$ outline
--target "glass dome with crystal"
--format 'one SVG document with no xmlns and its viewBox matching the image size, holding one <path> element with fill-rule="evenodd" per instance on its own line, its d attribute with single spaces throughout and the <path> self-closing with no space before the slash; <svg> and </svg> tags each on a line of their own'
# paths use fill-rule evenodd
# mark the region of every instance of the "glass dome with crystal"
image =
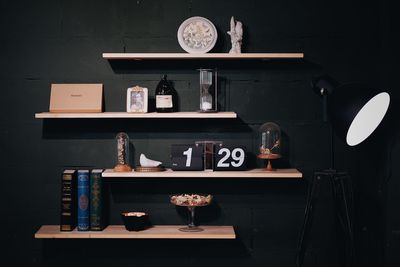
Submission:
<svg viewBox="0 0 400 267">
<path fill-rule="evenodd" d="M 265 159 L 267 160 L 267 164 L 266 169 L 268 171 L 273 171 L 273 169 L 270 160 L 277 159 L 281 157 L 281 130 L 279 126 L 275 123 L 271 122 L 267 122 L 262 125 L 259 129 L 259 136 L 260 140 L 259 149 L 259 153 L 258 158 Z"/>
<path fill-rule="evenodd" d="M 116 142 L 116 149 L 117 163 L 115 167 L 114 166 L 114 171 L 119 172 L 125 172 L 133 170 L 129 164 L 129 137 L 126 133 L 122 132 L 121 132 L 117 134 L 115 138 Z"/>
</svg>

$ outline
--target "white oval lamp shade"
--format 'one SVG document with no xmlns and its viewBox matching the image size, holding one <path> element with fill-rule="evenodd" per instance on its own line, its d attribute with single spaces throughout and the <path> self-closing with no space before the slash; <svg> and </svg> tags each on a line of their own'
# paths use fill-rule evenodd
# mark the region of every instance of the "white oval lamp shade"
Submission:
<svg viewBox="0 0 400 267">
<path fill-rule="evenodd" d="M 389 107 L 390 101 L 390 95 L 385 92 L 381 92 L 370 99 L 360 110 L 354 118 L 349 127 L 346 137 L 346 141 L 349 146 L 356 146 L 362 142 L 372 134 L 379 125 L 383 119 Z"/>
</svg>

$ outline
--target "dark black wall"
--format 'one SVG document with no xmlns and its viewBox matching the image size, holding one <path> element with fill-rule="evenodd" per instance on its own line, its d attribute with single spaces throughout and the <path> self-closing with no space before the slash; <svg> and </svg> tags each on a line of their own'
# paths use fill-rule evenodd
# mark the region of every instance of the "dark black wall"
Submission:
<svg viewBox="0 0 400 267">
<path fill-rule="evenodd" d="M 382 88 L 391 88 L 394 97 L 392 113 L 392 125 L 387 131 L 387 136 L 391 136 L 387 152 L 388 163 L 384 173 L 386 178 L 378 189 L 379 202 L 382 209 L 383 224 L 384 242 L 381 252 L 383 253 L 382 262 L 388 266 L 398 266 L 400 262 L 398 255 L 400 244 L 400 213 L 398 212 L 400 191 L 400 173 L 397 165 L 400 160 L 400 152 L 399 105 L 400 94 L 398 88 L 398 77 L 397 72 L 400 55 L 395 52 L 400 45 L 400 41 L 397 34 L 400 30 L 400 19 L 391 1 L 386 1 L 382 3 L 381 36 L 381 53 L 379 65 L 380 73 L 380 83 Z"/>
<path fill-rule="evenodd" d="M 195 0 L 151 1 L 12 1 L 0 0 L 1 98 L 0 119 L 2 182 L 0 187 L 1 203 L 1 242 L 5 244 L 0 261 L 11 261 L 12 265 L 37 266 L 73 265 L 80 266 L 134 265 L 141 266 L 294 266 L 297 240 L 303 217 L 307 181 L 286 181 L 171 179 L 113 180 L 110 184 L 110 223 L 122 224 L 118 214 L 123 210 L 147 210 L 154 224 L 185 224 L 185 213 L 168 203 L 168 195 L 177 192 L 209 192 L 215 196 L 215 204 L 199 210 L 198 223 L 234 225 L 238 238 L 234 241 L 110 240 L 34 240 L 33 235 L 42 224 L 59 224 L 60 171 L 66 166 L 93 166 L 111 169 L 114 165 L 114 137 L 118 131 L 127 131 L 135 152 L 134 163 L 142 152 L 169 165 L 169 145 L 207 139 L 222 140 L 227 143 L 245 145 L 251 154 L 251 166 L 261 166 L 254 156 L 257 152 L 256 130 L 263 122 L 274 121 L 280 125 L 284 134 L 284 159 L 277 164 L 299 168 L 308 180 L 313 171 L 328 167 L 330 162 L 329 126 L 322 122 L 320 98 L 310 89 L 310 79 L 327 72 L 342 82 L 359 81 L 390 90 L 395 88 L 394 36 L 396 31 L 392 23 L 395 19 L 394 8 L 385 2 L 345 1 L 199 1 Z M 306 60 L 245 64 L 229 64 L 218 62 L 222 96 L 221 103 L 222 110 L 235 110 L 240 118 L 236 120 L 34 120 L 34 113 L 48 110 L 51 83 L 104 83 L 106 111 L 125 111 L 126 88 L 135 85 L 147 86 L 151 97 L 162 74 L 168 74 L 180 97 L 180 107 L 183 112 L 198 109 L 197 68 L 211 66 L 207 63 L 111 64 L 102 58 L 102 52 L 183 52 L 177 41 L 176 32 L 182 20 L 195 15 L 203 16 L 211 20 L 218 29 L 219 38 L 214 52 L 227 52 L 231 46 L 227 32 L 231 15 L 243 22 L 245 33 L 243 52 L 304 52 Z M 335 161 L 338 168 L 351 171 L 356 185 L 356 224 L 357 250 L 360 266 L 375 266 L 385 263 L 390 267 L 398 264 L 400 218 L 396 213 L 399 191 L 398 172 L 395 167 L 399 159 L 399 150 L 397 128 L 392 126 L 388 145 L 376 139 L 370 141 L 371 148 L 349 149 L 335 139 Z M 306 257 L 307 266 L 342 266 L 342 260 L 336 246 L 328 185 L 323 190 Z"/>
</svg>

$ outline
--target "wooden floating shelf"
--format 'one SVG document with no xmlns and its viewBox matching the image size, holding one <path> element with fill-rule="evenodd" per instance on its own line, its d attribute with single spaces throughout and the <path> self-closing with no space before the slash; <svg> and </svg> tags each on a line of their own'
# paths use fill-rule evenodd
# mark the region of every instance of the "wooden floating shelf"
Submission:
<svg viewBox="0 0 400 267">
<path fill-rule="evenodd" d="M 102 231 L 77 231 L 76 229 L 70 232 L 60 232 L 60 225 L 43 225 L 35 234 L 35 238 L 40 239 L 89 239 L 87 238 L 94 239 L 235 239 L 236 237 L 233 226 L 200 226 L 205 230 L 200 232 L 185 232 L 179 231 L 179 228 L 186 227 L 183 225 L 157 225 L 145 230 L 136 232 L 134 231 L 127 231 L 123 225 L 111 225 L 107 227 Z"/>
<path fill-rule="evenodd" d="M 220 119 L 229 118 L 237 118 L 237 114 L 234 112 L 220 112 L 212 113 L 190 112 L 183 112 L 161 113 L 152 112 L 150 113 L 138 113 L 116 112 L 88 113 L 57 113 L 44 112 L 40 113 L 36 113 L 35 116 L 36 119 L 71 119 L 76 118 L 95 119 L 99 119 L 106 118 L 104 119 L 113 118 L 143 118 L 148 119 L 155 118 L 153 119 L 166 118 L 182 119 L 189 118 L 200 118 L 198 119 L 207 118 L 222 118 Z"/>
<path fill-rule="evenodd" d="M 272 171 L 268 172 L 263 169 L 255 169 L 244 171 L 174 171 L 170 169 L 160 172 L 116 172 L 112 169 L 106 169 L 102 174 L 103 177 L 118 178 L 143 178 L 147 177 L 158 178 L 257 178 L 261 179 L 278 178 L 302 178 L 302 173 L 295 169 L 277 169 L 276 171 Z"/>
<path fill-rule="evenodd" d="M 239 54 L 221 53 L 208 53 L 200 54 L 178 53 L 103 53 L 103 58 L 111 60 L 114 59 L 122 60 L 120 59 L 133 60 L 160 60 L 169 59 L 167 60 L 176 59 L 174 60 L 185 59 L 191 60 L 200 59 L 213 59 L 224 60 L 222 59 L 231 60 L 237 60 L 241 59 L 248 60 L 261 60 L 284 59 L 304 59 L 304 53 L 243 53 Z"/>
</svg>

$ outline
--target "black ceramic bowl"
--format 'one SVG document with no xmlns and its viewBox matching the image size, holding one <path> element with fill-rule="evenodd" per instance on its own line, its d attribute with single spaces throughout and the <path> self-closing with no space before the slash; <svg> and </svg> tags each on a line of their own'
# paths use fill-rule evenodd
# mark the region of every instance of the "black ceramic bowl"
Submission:
<svg viewBox="0 0 400 267">
<path fill-rule="evenodd" d="M 127 231 L 140 231 L 145 229 L 149 227 L 150 225 L 149 217 L 147 213 L 143 212 L 122 212 L 121 215 L 123 222 Z"/>
</svg>

